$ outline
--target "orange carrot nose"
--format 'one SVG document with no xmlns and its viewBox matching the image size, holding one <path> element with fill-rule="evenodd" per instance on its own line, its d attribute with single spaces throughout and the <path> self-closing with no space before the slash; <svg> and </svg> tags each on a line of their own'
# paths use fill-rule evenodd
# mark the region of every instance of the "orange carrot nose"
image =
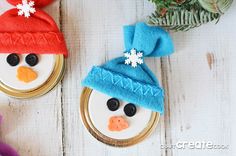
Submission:
<svg viewBox="0 0 236 156">
<path fill-rule="evenodd" d="M 109 120 L 108 129 L 111 131 L 121 131 L 128 128 L 129 126 L 127 121 L 121 116 L 112 116 Z"/>
<path fill-rule="evenodd" d="M 17 70 L 17 77 L 19 80 L 24 82 L 27 83 L 34 81 L 38 76 L 36 72 L 32 69 L 28 67 L 22 66 L 20 66 Z"/>
</svg>

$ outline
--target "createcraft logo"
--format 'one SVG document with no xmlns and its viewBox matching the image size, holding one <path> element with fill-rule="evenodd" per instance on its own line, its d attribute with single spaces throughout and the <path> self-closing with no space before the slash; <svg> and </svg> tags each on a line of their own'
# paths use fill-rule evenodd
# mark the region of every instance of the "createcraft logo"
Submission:
<svg viewBox="0 0 236 156">
<path fill-rule="evenodd" d="M 215 144 L 211 141 L 179 141 L 175 144 L 169 145 L 165 144 L 167 145 L 161 145 L 161 149 L 199 149 L 206 150 L 204 149 L 210 150 L 208 149 L 223 150 L 227 150 L 229 149 L 229 145 L 219 144 Z"/>
</svg>

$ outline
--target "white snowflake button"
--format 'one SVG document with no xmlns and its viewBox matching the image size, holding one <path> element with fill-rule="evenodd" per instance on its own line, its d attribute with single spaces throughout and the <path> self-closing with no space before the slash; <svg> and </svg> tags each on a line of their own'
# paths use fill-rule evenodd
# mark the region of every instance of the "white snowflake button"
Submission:
<svg viewBox="0 0 236 156">
<path fill-rule="evenodd" d="M 22 0 L 22 4 L 19 4 L 16 6 L 19 11 L 18 10 L 18 15 L 21 16 L 26 16 L 24 17 L 29 18 L 30 16 L 30 14 L 34 14 L 36 11 L 36 10 L 33 6 L 35 5 L 34 1 L 29 1 L 28 3 L 28 0 Z"/>
<path fill-rule="evenodd" d="M 136 68 L 138 64 L 143 64 L 143 60 L 142 56 L 143 58 L 143 53 L 141 52 L 137 52 L 136 49 L 131 49 L 131 50 L 130 52 L 126 52 L 124 55 L 126 59 L 127 58 L 125 61 L 125 64 L 130 65 L 134 68 Z"/>
</svg>

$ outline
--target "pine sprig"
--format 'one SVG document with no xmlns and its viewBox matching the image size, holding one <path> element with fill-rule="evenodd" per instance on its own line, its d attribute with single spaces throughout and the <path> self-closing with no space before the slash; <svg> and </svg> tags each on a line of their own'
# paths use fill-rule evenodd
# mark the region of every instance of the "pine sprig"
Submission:
<svg viewBox="0 0 236 156">
<path fill-rule="evenodd" d="M 212 12 L 208 10 L 207 9 L 207 8 L 202 6 L 202 3 L 199 3 L 199 0 L 148 0 L 152 2 L 156 5 L 156 11 L 150 16 L 149 17 L 149 24 L 157 26 L 167 27 L 165 28 L 177 31 L 186 31 L 192 28 L 198 27 L 202 25 L 203 24 L 213 21 L 218 21 L 220 17 L 223 14 L 216 12 Z M 221 0 L 224 1 L 233 1 L 231 0 Z M 230 3 L 222 3 L 225 4 L 232 4 Z"/>
<path fill-rule="evenodd" d="M 160 16 L 158 12 L 157 11 L 150 16 L 149 17 L 149 24 L 152 25 L 157 26 L 161 26 L 171 30 L 180 31 L 187 31 L 193 28 L 201 26 L 203 24 L 213 21 L 218 21 L 220 17 L 220 15 L 215 13 L 211 13 L 202 9 L 200 10 L 193 10 L 181 9 L 183 10 L 174 11 L 170 11 L 165 14 L 165 16 Z"/>
</svg>

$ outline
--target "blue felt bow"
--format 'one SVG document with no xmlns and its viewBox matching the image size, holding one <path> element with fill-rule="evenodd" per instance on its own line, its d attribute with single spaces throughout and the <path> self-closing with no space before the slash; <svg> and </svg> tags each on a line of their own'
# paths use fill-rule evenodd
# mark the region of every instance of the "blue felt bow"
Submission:
<svg viewBox="0 0 236 156">
<path fill-rule="evenodd" d="M 143 53 L 143 56 L 148 57 L 159 57 L 169 55 L 173 53 L 174 52 L 174 48 L 172 40 L 168 33 L 166 31 L 159 27 L 155 27 L 149 26 L 144 23 L 138 23 L 135 25 L 124 26 L 124 39 L 126 51 L 124 52 L 128 52 L 132 49 L 136 49 L 138 51 Z"/>
</svg>

